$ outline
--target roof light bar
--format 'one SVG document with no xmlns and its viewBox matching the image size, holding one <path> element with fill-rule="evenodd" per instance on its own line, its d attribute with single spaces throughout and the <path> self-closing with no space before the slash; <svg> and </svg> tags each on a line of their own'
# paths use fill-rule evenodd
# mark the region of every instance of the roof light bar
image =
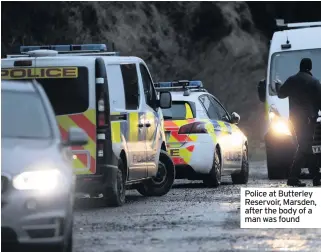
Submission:
<svg viewBox="0 0 321 252">
<path fill-rule="evenodd" d="M 74 45 L 70 44 L 72 45 L 54 45 L 34 46 L 21 46 L 20 48 L 20 52 L 22 53 L 26 53 L 30 51 L 37 50 L 45 49 L 50 50 L 54 50 L 59 52 L 63 52 L 82 51 L 87 51 L 102 52 L 106 52 L 107 50 L 107 46 L 104 44 L 88 44 L 78 45 Z"/>
<path fill-rule="evenodd" d="M 203 85 L 202 81 L 198 80 L 191 81 L 185 80 L 178 80 L 180 81 L 164 82 L 159 82 L 154 84 L 156 88 L 192 88 L 202 88 L 203 86 Z"/>
</svg>

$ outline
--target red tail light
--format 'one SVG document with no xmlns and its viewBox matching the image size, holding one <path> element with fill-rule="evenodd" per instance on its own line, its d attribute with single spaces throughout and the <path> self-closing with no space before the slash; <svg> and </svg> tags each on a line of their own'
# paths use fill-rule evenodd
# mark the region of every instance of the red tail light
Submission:
<svg viewBox="0 0 321 252">
<path fill-rule="evenodd" d="M 205 123 L 203 122 L 196 122 L 188 124 L 187 124 L 179 128 L 178 134 L 201 134 L 208 133 L 207 129 L 205 127 Z"/>
<path fill-rule="evenodd" d="M 99 113 L 98 117 L 99 119 L 98 127 L 99 126 L 104 126 L 105 124 L 105 118 L 104 113 Z"/>
</svg>

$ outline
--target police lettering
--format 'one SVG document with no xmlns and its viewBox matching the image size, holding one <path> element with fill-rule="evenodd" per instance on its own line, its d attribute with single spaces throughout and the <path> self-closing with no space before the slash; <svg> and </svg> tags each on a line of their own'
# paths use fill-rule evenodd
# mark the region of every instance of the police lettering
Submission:
<svg viewBox="0 0 321 252">
<path fill-rule="evenodd" d="M 177 157 L 179 156 L 179 149 L 170 149 L 170 156 Z"/>
<path fill-rule="evenodd" d="M 155 155 L 150 155 L 146 156 L 145 154 L 147 153 L 143 152 L 141 153 L 139 153 L 135 155 L 133 155 L 133 163 L 137 163 L 150 162 L 154 162 L 155 160 Z"/>
<path fill-rule="evenodd" d="M 5 69 L 1 69 L 1 78 L 4 79 L 32 79 L 37 78 L 39 79 L 44 78 L 77 78 L 78 76 L 78 68 L 76 67 L 62 67 L 64 68 L 58 67 L 57 68 L 51 67 L 53 68 L 17 68 Z"/>
</svg>

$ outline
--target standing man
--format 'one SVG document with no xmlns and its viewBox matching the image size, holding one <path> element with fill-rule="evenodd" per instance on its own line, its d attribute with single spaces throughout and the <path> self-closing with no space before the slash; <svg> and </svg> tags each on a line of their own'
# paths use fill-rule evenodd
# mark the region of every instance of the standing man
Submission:
<svg viewBox="0 0 321 252">
<path fill-rule="evenodd" d="M 276 88 L 279 98 L 283 99 L 289 97 L 290 120 L 294 129 L 298 145 L 288 181 L 287 180 L 287 185 L 292 186 L 303 187 L 307 185 L 301 182 L 299 178 L 301 170 L 305 163 L 305 159 L 307 155 L 313 155 L 312 150 L 312 144 L 314 132 L 314 129 L 319 110 L 321 110 L 321 86 L 320 81 L 313 77 L 311 72 L 312 68 L 312 61 L 308 58 L 303 58 L 300 63 L 300 71 L 296 74 L 288 78 L 283 85 L 276 83 Z M 321 185 L 320 179 L 319 168 L 315 161 L 315 166 L 313 170 L 313 186 L 317 186 Z"/>
</svg>

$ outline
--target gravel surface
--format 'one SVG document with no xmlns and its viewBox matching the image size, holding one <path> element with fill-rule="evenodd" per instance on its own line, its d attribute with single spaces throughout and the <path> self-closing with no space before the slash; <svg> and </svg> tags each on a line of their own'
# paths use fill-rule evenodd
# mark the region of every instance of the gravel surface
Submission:
<svg viewBox="0 0 321 252">
<path fill-rule="evenodd" d="M 80 200 L 77 205 L 75 214 L 74 237 L 74 252 L 125 252 L 129 251 L 138 252 L 150 251 L 157 252 L 163 251 L 170 252 L 223 251 L 321 251 L 321 229 L 240 229 L 240 186 L 233 185 L 228 177 L 223 179 L 224 183 L 218 188 L 205 188 L 200 181 L 177 180 L 174 187 L 166 196 L 160 197 L 145 198 L 133 190 L 127 192 L 127 203 L 121 208 L 104 208 L 99 205 L 98 200 Z M 266 173 L 265 162 L 252 162 L 248 187 L 273 187 L 286 186 L 284 181 L 268 181 Z"/>
</svg>

